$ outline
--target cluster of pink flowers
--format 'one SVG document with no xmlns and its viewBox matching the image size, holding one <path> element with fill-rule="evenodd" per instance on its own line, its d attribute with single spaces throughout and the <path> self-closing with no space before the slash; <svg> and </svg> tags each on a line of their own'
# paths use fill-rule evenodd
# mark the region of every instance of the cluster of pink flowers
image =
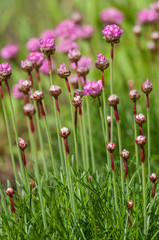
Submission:
<svg viewBox="0 0 159 240">
<path fill-rule="evenodd" d="M 156 10 L 148 9 L 144 9 L 140 11 L 137 15 L 138 20 L 137 21 L 138 24 L 145 24 L 152 23 L 156 22 L 159 18 L 159 16 L 158 12 L 154 11 Z"/>
<path fill-rule="evenodd" d="M 86 83 L 84 87 L 83 86 L 84 94 L 85 95 L 89 95 L 93 97 L 96 97 L 101 95 L 102 89 L 102 80 L 98 80 L 100 81 L 93 81 Z"/>
<path fill-rule="evenodd" d="M 44 59 L 44 54 L 39 52 L 31 52 L 28 56 L 27 58 L 31 61 L 35 68 L 36 65 L 37 66 L 41 66 Z"/>
<path fill-rule="evenodd" d="M 7 62 L 3 62 L 5 63 L 0 64 L 0 76 L 4 76 L 4 77 L 12 73 L 12 71 L 11 64 L 10 66 Z"/>
<path fill-rule="evenodd" d="M 102 30 L 102 34 L 103 34 L 106 41 L 112 43 L 117 41 L 121 38 L 120 37 L 124 32 L 120 27 L 114 24 L 112 25 L 108 25 Z"/>
<path fill-rule="evenodd" d="M 48 64 L 48 60 L 46 59 L 45 59 L 42 64 L 40 68 L 39 69 L 40 71 L 46 75 L 49 75 L 48 66 L 49 68 Z M 51 61 L 52 70 L 56 69 L 55 68 L 53 61 Z"/>
<path fill-rule="evenodd" d="M 48 38 L 51 39 L 56 37 L 56 35 L 55 30 L 49 29 L 47 30 L 45 30 L 45 31 L 41 33 L 40 38 L 40 39 L 44 39 Z"/>
<path fill-rule="evenodd" d="M 103 22 L 105 25 L 112 24 L 121 25 L 125 17 L 123 13 L 117 9 L 115 8 L 108 8 L 104 9 L 100 14 L 100 17 Z"/>
<path fill-rule="evenodd" d="M 91 69 L 93 67 L 92 63 L 92 59 L 90 57 L 82 56 L 78 62 L 78 67 L 86 67 L 87 69 Z M 76 70 L 76 66 L 75 63 L 71 63 L 71 68 L 74 70 Z"/>
<path fill-rule="evenodd" d="M 3 59 L 11 59 L 15 58 L 19 50 L 19 49 L 18 45 L 14 44 L 10 44 L 8 45 L 7 45 L 1 49 L 0 54 Z"/>
<path fill-rule="evenodd" d="M 26 44 L 26 48 L 31 52 L 35 52 L 40 50 L 40 46 L 39 39 L 37 38 L 33 38 L 29 39 L 29 40 Z"/>
<path fill-rule="evenodd" d="M 39 40 L 40 45 L 42 48 L 43 49 L 51 49 L 55 47 L 55 40 L 52 38 L 44 38 Z"/>
<path fill-rule="evenodd" d="M 59 52 L 67 54 L 70 49 L 78 48 L 78 46 L 77 42 L 71 40 L 71 39 L 67 39 L 58 44 L 56 50 Z"/>
</svg>

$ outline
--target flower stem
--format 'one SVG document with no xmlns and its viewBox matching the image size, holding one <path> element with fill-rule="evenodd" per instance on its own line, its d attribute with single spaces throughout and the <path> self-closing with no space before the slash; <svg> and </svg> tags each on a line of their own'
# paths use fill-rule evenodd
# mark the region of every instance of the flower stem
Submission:
<svg viewBox="0 0 159 240">
<path fill-rule="evenodd" d="M 105 141 L 106 139 L 105 132 L 104 121 L 102 111 L 102 106 L 99 106 L 99 110 L 101 122 L 102 128 L 104 139 Z"/>
<path fill-rule="evenodd" d="M 114 191 L 115 205 L 116 212 L 118 210 L 117 197 L 116 187 L 115 176 L 115 171 L 113 171 L 113 179 Z"/>
<path fill-rule="evenodd" d="M 82 156 L 83 160 L 84 170 L 85 168 L 87 172 L 88 170 L 88 162 L 86 160 L 85 148 L 84 141 L 83 126 L 82 120 L 82 116 L 81 114 L 79 118 L 80 120 L 80 125 L 81 139 L 82 152 Z"/>
<path fill-rule="evenodd" d="M 110 72 L 110 93 L 113 94 L 113 66 L 114 52 L 114 44 L 111 44 L 111 57 Z M 113 128 L 114 130 L 113 121 L 114 116 L 113 112 L 113 108 L 111 108 L 111 142 L 113 142 Z"/>
<path fill-rule="evenodd" d="M 143 205 L 144 219 L 144 234 L 147 235 L 147 220 L 146 205 L 146 189 L 145 174 L 145 162 L 142 162 L 142 178 L 143 192 L 143 203 L 144 207 Z"/>
<path fill-rule="evenodd" d="M 148 179 L 151 173 L 151 144 L 150 140 L 151 142 L 150 137 L 150 118 L 149 109 L 147 106 L 147 134 L 148 148 Z"/>
<path fill-rule="evenodd" d="M 86 167 L 87 171 L 89 168 L 89 164 L 90 166 L 89 161 L 88 146 L 88 141 L 86 127 L 86 120 L 85 122 L 86 116 L 86 111 L 85 107 L 86 107 L 83 103 L 83 110 L 82 115 L 79 115 L 80 118 L 82 118 L 83 129 L 84 131 L 83 130 L 84 140 L 85 151 L 86 157 L 86 163 L 87 169 Z"/>
</svg>

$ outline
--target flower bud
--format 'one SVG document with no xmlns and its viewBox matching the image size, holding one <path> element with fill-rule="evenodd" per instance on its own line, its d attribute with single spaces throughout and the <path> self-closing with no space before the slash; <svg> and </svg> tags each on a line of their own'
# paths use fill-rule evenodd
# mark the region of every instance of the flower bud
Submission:
<svg viewBox="0 0 159 240">
<path fill-rule="evenodd" d="M 125 148 L 121 153 L 120 156 L 125 160 L 127 160 L 128 159 L 130 155 L 129 150 L 128 152 Z"/>
<path fill-rule="evenodd" d="M 12 70 L 11 65 L 7 64 L 9 63 L 3 62 L 5 63 L 0 64 L 0 77 L 2 80 L 6 80 L 9 79 L 12 73 Z"/>
<path fill-rule="evenodd" d="M 60 130 L 59 134 L 61 137 L 66 138 L 70 135 L 71 131 L 66 127 L 64 127 Z"/>
<path fill-rule="evenodd" d="M 137 36 L 139 36 L 141 33 L 141 26 L 139 25 L 137 25 L 133 27 L 133 33 Z"/>
<path fill-rule="evenodd" d="M 113 107 L 117 105 L 118 103 L 119 105 L 119 97 L 117 95 L 113 94 L 109 96 L 108 101 L 109 105 Z"/>
<path fill-rule="evenodd" d="M 14 193 L 14 189 L 9 187 L 8 189 L 7 187 L 6 194 L 10 197 L 12 197 Z"/>
<path fill-rule="evenodd" d="M 140 135 L 135 139 L 136 144 L 140 146 L 146 145 L 145 144 L 147 140 L 148 139 L 144 136 Z"/>
<path fill-rule="evenodd" d="M 50 95 L 54 97 L 58 97 L 61 93 L 62 91 L 60 87 L 55 85 L 51 85 L 49 91 Z"/>
<path fill-rule="evenodd" d="M 76 107 L 76 108 L 81 106 L 82 102 L 82 100 L 80 96 L 75 96 L 72 101 L 74 107 Z"/>
<path fill-rule="evenodd" d="M 79 75 L 80 76 L 85 76 L 89 73 L 89 69 L 87 67 L 83 66 L 77 68 L 77 72 Z"/>
<path fill-rule="evenodd" d="M 156 175 L 158 174 L 152 173 L 149 177 L 152 182 L 155 182 L 156 181 L 158 176 Z"/>
<path fill-rule="evenodd" d="M 52 38 L 53 39 L 47 38 L 43 39 L 40 39 L 39 41 L 41 48 L 41 50 L 44 54 L 49 55 L 53 55 L 55 51 L 55 40 Z"/>
<path fill-rule="evenodd" d="M 109 152 L 113 152 L 115 150 L 116 146 L 117 145 L 111 142 L 107 144 L 106 143 L 106 147 Z"/>
<path fill-rule="evenodd" d="M 112 44 L 121 42 L 120 41 L 120 38 L 121 36 L 124 32 L 120 27 L 114 24 L 112 25 L 107 25 L 102 31 L 103 36 L 104 34 L 104 38 L 106 41 L 107 42 Z"/>
<path fill-rule="evenodd" d="M 23 107 L 23 111 L 26 116 L 31 117 L 33 116 L 31 115 L 34 115 L 36 111 L 34 105 L 29 103 L 27 104 Z"/>
<path fill-rule="evenodd" d="M 41 102 L 43 100 L 44 96 L 44 95 L 41 91 L 37 90 L 33 93 L 33 99 L 38 102 Z"/>
<path fill-rule="evenodd" d="M 20 85 L 19 83 L 19 91 L 25 93 L 23 94 L 28 94 L 29 90 L 30 91 L 32 87 L 32 82 L 28 80 L 24 80 Z"/>
<path fill-rule="evenodd" d="M 67 78 L 71 73 L 69 69 L 69 67 L 68 69 L 64 63 L 59 66 L 61 67 L 57 69 L 57 70 L 59 77 L 63 78 Z"/>
<path fill-rule="evenodd" d="M 80 60 L 81 56 L 81 54 L 79 50 L 77 49 L 70 49 L 68 53 L 68 57 L 71 62 L 78 62 Z"/>
<path fill-rule="evenodd" d="M 148 95 L 148 93 L 149 95 L 152 90 L 152 85 L 149 81 L 148 78 L 141 86 L 141 88 L 142 92 Z"/>
<path fill-rule="evenodd" d="M 32 188 L 36 187 L 35 186 L 35 183 L 32 179 L 29 183 Z"/>
<path fill-rule="evenodd" d="M 25 59 L 27 60 L 21 61 L 21 67 L 24 72 L 31 72 L 33 70 L 33 66 L 31 61 L 29 59 Z"/>
<path fill-rule="evenodd" d="M 18 138 L 18 143 L 19 141 L 18 145 L 19 147 L 23 152 L 25 150 L 28 144 L 24 139 L 20 138 Z"/>
<path fill-rule="evenodd" d="M 79 96 L 82 98 L 83 96 L 83 91 L 79 89 L 76 89 L 74 92 L 74 97 Z"/>
<path fill-rule="evenodd" d="M 157 50 L 157 46 L 155 42 L 153 41 L 148 41 L 146 45 L 147 45 L 147 47 L 150 51 L 155 52 Z"/>
<path fill-rule="evenodd" d="M 75 11 L 74 13 L 73 11 L 71 18 L 75 24 L 80 24 L 81 23 L 83 18 L 80 12 Z"/>
<path fill-rule="evenodd" d="M 102 53 L 98 53 L 97 56 L 98 58 L 95 63 L 96 68 L 97 68 L 103 71 L 104 70 L 108 68 L 109 66 L 109 62 L 107 58 L 105 58 L 105 55 L 104 57 Z"/>
<path fill-rule="evenodd" d="M 111 116 L 107 116 L 107 122 L 109 126 L 111 123 Z"/>
<path fill-rule="evenodd" d="M 131 90 L 129 93 L 129 96 L 131 100 L 135 101 L 139 99 L 140 98 L 140 94 L 137 90 L 133 89 L 135 90 Z"/>
<path fill-rule="evenodd" d="M 135 120 L 137 124 L 142 125 L 146 120 L 145 116 L 143 114 L 140 114 L 136 115 L 136 116 Z"/>
<path fill-rule="evenodd" d="M 151 36 L 152 40 L 157 41 L 159 40 L 159 32 L 157 31 L 153 31 L 151 34 Z"/>
<path fill-rule="evenodd" d="M 127 203 L 128 209 L 134 208 L 133 207 L 133 201 L 131 200 Z"/>
</svg>

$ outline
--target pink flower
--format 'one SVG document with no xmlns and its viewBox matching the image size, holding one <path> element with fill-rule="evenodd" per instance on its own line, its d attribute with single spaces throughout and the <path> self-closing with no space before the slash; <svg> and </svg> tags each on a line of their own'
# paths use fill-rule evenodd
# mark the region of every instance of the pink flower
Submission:
<svg viewBox="0 0 159 240">
<path fill-rule="evenodd" d="M 156 22 L 159 18 L 159 14 L 155 11 L 150 9 L 145 9 L 141 10 L 137 15 L 138 19 L 138 24 L 143 24 Z"/>
<path fill-rule="evenodd" d="M 78 38 L 82 39 L 87 40 L 91 38 L 95 30 L 95 28 L 93 26 L 89 25 L 83 25 L 78 31 Z"/>
<path fill-rule="evenodd" d="M 27 58 L 30 60 L 35 68 L 38 67 L 40 67 L 41 66 L 44 59 L 44 54 L 39 52 L 31 52 L 28 56 Z"/>
<path fill-rule="evenodd" d="M 100 81 L 94 81 L 87 83 L 86 84 L 83 89 L 84 91 L 84 95 L 89 95 L 95 98 L 96 97 L 101 95 L 102 89 L 102 80 L 98 80 Z"/>
<path fill-rule="evenodd" d="M 82 56 L 78 62 L 78 67 L 85 67 L 89 69 L 91 69 L 93 67 L 92 64 L 92 59 L 90 57 Z M 76 70 L 76 66 L 75 63 L 71 63 L 71 68 L 74 70 Z"/>
<path fill-rule="evenodd" d="M 32 38 L 27 42 L 26 47 L 30 52 L 35 52 L 40 50 L 40 46 L 39 39 L 37 38 Z"/>
<path fill-rule="evenodd" d="M 0 77 L 5 80 L 6 79 L 11 75 L 12 71 L 11 64 L 10 66 L 7 62 L 3 62 L 5 63 L 0 64 Z"/>
<path fill-rule="evenodd" d="M 23 92 L 22 92 L 19 90 L 20 86 L 21 85 L 23 81 L 27 81 L 24 79 L 20 79 L 17 84 L 13 85 L 12 91 L 13 97 L 18 99 L 22 99 L 24 95 Z M 29 95 L 33 94 L 32 93 L 32 91 L 29 91 Z"/>
<path fill-rule="evenodd" d="M 45 31 L 41 33 L 40 38 L 42 39 L 49 38 L 50 39 L 55 38 L 56 35 L 55 30 L 47 29 L 49 30 L 45 30 Z"/>
<path fill-rule="evenodd" d="M 121 35 L 125 32 L 118 26 L 114 24 L 112 25 L 108 25 L 102 30 L 102 34 L 103 34 L 106 41 L 110 43 L 118 43 L 120 40 Z"/>
<path fill-rule="evenodd" d="M 151 2 L 150 7 L 151 9 L 157 11 L 159 11 L 159 1 L 156 1 L 152 3 Z"/>
<path fill-rule="evenodd" d="M 17 54 L 19 50 L 19 49 L 18 45 L 14 44 L 10 44 L 8 45 L 7 45 L 1 49 L 1 50 L 0 54 L 2 58 L 7 59 L 13 59 Z"/>
<path fill-rule="evenodd" d="M 121 25 L 121 24 L 124 19 L 125 18 L 123 13 L 117 9 L 115 8 L 107 8 L 105 9 L 101 12 L 100 17 L 103 22 L 107 24 L 112 24 Z"/>
<path fill-rule="evenodd" d="M 52 37 L 52 39 L 48 38 L 44 39 L 40 39 L 39 41 L 41 49 L 42 52 L 47 55 L 53 55 L 55 51 L 55 41 Z"/>
<path fill-rule="evenodd" d="M 45 74 L 45 75 L 49 75 L 48 69 L 49 65 L 48 67 L 48 61 L 49 60 L 45 59 L 42 64 L 42 65 L 39 70 Z M 55 67 L 53 61 L 51 60 L 52 69 L 56 68 Z"/>
<path fill-rule="evenodd" d="M 109 64 L 108 58 L 105 57 L 105 55 L 104 57 L 102 53 L 98 53 L 97 56 L 98 58 L 95 63 L 96 67 L 101 70 L 106 70 L 104 69 L 108 68 Z"/>
<path fill-rule="evenodd" d="M 57 51 L 63 53 L 67 54 L 70 49 L 73 49 L 78 48 L 78 44 L 70 39 L 67 39 L 65 40 L 59 44 L 57 46 Z"/>
<path fill-rule="evenodd" d="M 59 23 L 55 30 L 56 37 L 65 39 L 67 38 L 71 38 L 73 40 L 77 38 L 78 36 L 79 27 L 78 26 L 73 20 L 67 19 Z"/>
</svg>

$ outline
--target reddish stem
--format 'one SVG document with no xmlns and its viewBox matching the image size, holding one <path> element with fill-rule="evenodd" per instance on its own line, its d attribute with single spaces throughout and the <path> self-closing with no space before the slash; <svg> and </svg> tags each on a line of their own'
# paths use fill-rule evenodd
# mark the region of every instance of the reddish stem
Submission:
<svg viewBox="0 0 159 240">
<path fill-rule="evenodd" d="M 109 129 L 109 143 L 111 140 L 111 124 L 108 125 Z"/>
<path fill-rule="evenodd" d="M 3 81 L 5 82 L 5 84 L 8 96 L 10 97 L 11 93 L 10 95 L 10 90 L 8 82 L 8 80 Z"/>
<path fill-rule="evenodd" d="M 48 70 L 50 76 L 52 73 L 51 59 L 51 55 L 47 55 L 48 65 Z"/>
<path fill-rule="evenodd" d="M 60 111 L 58 101 L 58 97 L 55 97 L 55 101 L 57 112 L 60 113 Z"/>
<path fill-rule="evenodd" d="M 37 105 L 38 115 L 39 119 L 41 119 L 41 113 L 40 106 L 37 101 Z"/>
<path fill-rule="evenodd" d="M 23 161 L 24 166 L 26 166 L 26 159 L 25 154 L 23 150 L 21 150 L 22 161 Z"/>
<path fill-rule="evenodd" d="M 133 115 L 137 116 L 136 115 L 136 101 L 133 101 Z"/>
<path fill-rule="evenodd" d="M 29 99 L 28 94 L 24 94 L 24 103 L 25 105 L 29 103 Z"/>
<path fill-rule="evenodd" d="M 31 117 L 29 117 L 30 123 L 31 132 L 34 133 L 35 129 L 34 131 L 34 125 L 33 118 Z"/>
<path fill-rule="evenodd" d="M 131 218 L 128 218 L 129 222 L 129 227 L 132 227 L 132 223 L 130 219 Z M 129 214 L 131 214 L 131 210 L 129 208 L 128 210 Z"/>
<path fill-rule="evenodd" d="M 152 182 L 152 196 L 153 200 L 155 196 L 155 184 L 156 183 Z"/>
<path fill-rule="evenodd" d="M 139 125 L 139 131 L 140 135 L 143 135 L 143 132 L 142 125 Z"/>
<path fill-rule="evenodd" d="M 34 69 L 36 70 L 36 76 L 38 84 L 40 84 L 40 79 L 39 68 Z"/>
<path fill-rule="evenodd" d="M 79 106 L 79 115 L 82 116 L 82 106 Z"/>
<path fill-rule="evenodd" d="M 127 179 L 128 173 L 128 167 L 126 159 L 124 162 L 125 170 L 125 176 Z"/>
<path fill-rule="evenodd" d="M 64 138 L 65 147 L 66 151 L 66 153 L 68 156 L 70 152 L 69 151 L 68 142 L 67 138 Z"/>
<path fill-rule="evenodd" d="M 112 61 L 114 57 L 114 46 L 115 45 L 111 44 L 111 57 Z"/>
<path fill-rule="evenodd" d="M 32 87 L 33 85 L 33 80 L 31 72 L 28 72 L 28 77 L 30 82 L 31 80 L 32 83 Z"/>
<path fill-rule="evenodd" d="M 110 154 L 111 166 L 111 167 L 114 172 L 114 167 L 113 154 L 111 151 Z"/>
<path fill-rule="evenodd" d="M 42 116 L 45 117 L 46 117 L 46 115 L 42 102 L 40 101 L 39 103 L 41 111 Z"/>
<path fill-rule="evenodd" d="M 13 198 L 14 197 L 10 197 L 10 200 L 12 213 L 15 213 L 14 203 Z"/>
<path fill-rule="evenodd" d="M 86 83 L 86 76 L 84 74 L 83 78 L 84 82 L 84 86 Z"/>
<path fill-rule="evenodd" d="M 75 129 L 77 125 L 77 107 L 75 107 Z"/>
<path fill-rule="evenodd" d="M 146 99 L 147 109 L 149 109 L 149 96 L 150 95 L 146 94 Z"/>
<path fill-rule="evenodd" d="M 67 89 L 70 96 L 71 94 L 70 87 L 67 76 L 65 79 L 67 87 Z"/>
<path fill-rule="evenodd" d="M 143 164 L 145 161 L 145 154 L 144 147 L 142 146 L 140 147 L 141 155 L 141 160 Z"/>
<path fill-rule="evenodd" d="M 1 82 L 0 84 L 0 93 L 2 101 L 4 98 L 4 94 Z"/>
<path fill-rule="evenodd" d="M 101 75 L 103 88 L 105 88 L 104 73 L 103 69 L 102 71 L 101 69 Z"/>
<path fill-rule="evenodd" d="M 119 122 L 120 120 L 117 107 L 115 104 L 114 109 L 114 113 L 116 120 L 116 122 Z"/>
</svg>

